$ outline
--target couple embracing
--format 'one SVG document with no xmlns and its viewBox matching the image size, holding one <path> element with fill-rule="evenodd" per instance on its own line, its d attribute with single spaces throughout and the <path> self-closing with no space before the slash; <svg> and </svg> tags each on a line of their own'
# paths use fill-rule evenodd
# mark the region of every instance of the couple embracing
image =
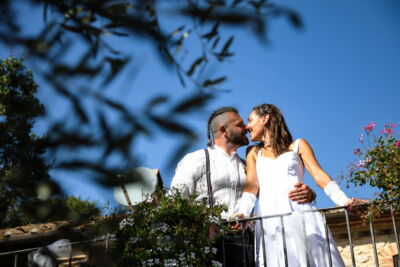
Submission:
<svg viewBox="0 0 400 267">
<path fill-rule="evenodd" d="M 179 189 L 185 198 L 197 193 L 198 199 L 208 198 L 211 206 L 215 204 L 225 204 L 228 208 L 226 214 L 222 214 L 226 219 L 250 217 L 257 200 L 257 216 L 266 216 L 278 214 L 291 213 L 289 216 L 285 216 L 283 225 L 279 218 L 264 219 L 261 226 L 258 222 L 255 235 L 249 228 L 242 233 L 226 235 L 217 245 L 219 259 L 226 267 L 237 266 L 285 266 L 285 257 L 289 266 L 328 266 L 330 253 L 333 266 L 345 266 L 329 231 L 329 242 L 325 237 L 325 223 L 321 214 L 317 212 L 303 212 L 317 209 L 311 203 L 315 198 L 315 194 L 303 181 L 306 168 L 318 186 L 322 188 L 336 205 L 341 206 L 357 203 L 361 200 L 348 197 L 320 166 L 309 144 L 303 139 L 293 140 L 280 110 L 272 104 L 263 104 L 252 108 L 247 126 L 234 107 L 222 107 L 211 114 L 208 121 L 208 133 L 209 143 L 207 148 L 187 154 L 178 164 L 170 187 Z M 245 163 L 235 152 L 238 148 L 249 144 L 247 131 L 252 142 L 259 141 L 258 145 L 248 147 Z M 286 258 L 284 254 L 283 242 L 286 247 Z M 242 247 L 243 238 L 246 245 Z M 285 237 L 283 241 L 282 230 Z"/>
</svg>

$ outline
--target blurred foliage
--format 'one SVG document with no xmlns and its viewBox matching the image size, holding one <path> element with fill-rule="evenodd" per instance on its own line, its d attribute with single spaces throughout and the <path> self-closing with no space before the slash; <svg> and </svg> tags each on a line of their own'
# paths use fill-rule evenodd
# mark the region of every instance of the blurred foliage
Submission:
<svg viewBox="0 0 400 267">
<path fill-rule="evenodd" d="M 97 203 L 92 201 L 86 200 L 82 200 L 81 198 L 73 196 L 66 196 L 68 197 L 55 198 L 50 201 L 56 204 L 56 205 L 63 206 L 66 212 L 61 217 L 60 215 L 48 218 L 50 221 L 57 220 L 68 220 L 72 222 L 78 222 L 83 220 L 85 221 L 94 217 L 100 216 L 101 212 L 99 208 Z"/>
<path fill-rule="evenodd" d="M 75 197 L 63 197 L 57 185 L 50 178 L 49 171 L 51 167 L 43 157 L 47 147 L 47 138 L 33 135 L 32 130 L 36 118 L 44 113 L 44 107 L 35 96 L 38 87 L 33 78 L 32 73 L 25 68 L 22 61 L 11 57 L 0 61 L 0 227 L 10 227 L 32 223 L 45 222 L 49 220 L 69 220 L 74 221 L 100 215 L 100 211 L 96 203 L 85 201 Z"/>
<path fill-rule="evenodd" d="M 57 170 L 78 171 L 102 186 L 114 186 L 122 183 L 117 175 L 141 164 L 135 142 L 144 135 L 155 139 L 156 129 L 180 140 L 175 150 L 167 158 L 172 159 L 166 164 L 173 167 L 180 156 L 190 148 L 197 139 L 197 133 L 185 123 L 184 117 L 205 107 L 220 91 L 220 86 L 229 78 L 225 75 L 215 76 L 209 66 L 222 63 L 234 56 L 233 47 L 235 36 L 231 35 L 225 36 L 228 27 L 235 29 L 240 28 L 249 30 L 250 34 L 262 41 L 268 42 L 268 22 L 277 17 L 285 17 L 297 30 L 302 28 L 301 19 L 293 9 L 273 4 L 266 0 L 101 0 L 0 0 L 0 39 L 1 45 L 19 53 L 29 62 L 37 76 L 44 83 L 41 88 L 54 92 L 68 103 L 65 107 L 70 110 L 60 118 L 45 117 L 48 128 L 48 157 L 57 159 L 53 167 Z M 183 87 L 194 87 L 189 97 L 166 91 L 164 95 L 155 95 L 141 107 L 129 105 L 122 99 L 114 96 L 116 78 L 137 74 L 141 64 L 135 64 L 134 55 L 141 53 L 142 44 L 152 47 L 165 67 L 176 72 Z M 31 23 L 29 32 L 23 26 L 28 14 L 20 11 L 22 6 L 28 6 L 30 11 L 42 10 L 43 23 Z M 182 25 L 172 30 L 166 27 L 180 21 Z M 131 43 L 128 48 L 122 49 L 121 41 Z M 135 45 L 139 39 L 147 42 L 141 42 L 141 46 Z M 149 88 L 133 88 L 143 91 Z M 52 194 L 59 192 L 52 189 Z M 197 42 L 198 48 L 192 43 Z"/>
<path fill-rule="evenodd" d="M 385 125 L 378 136 L 374 133 L 375 123 L 372 122 L 368 125 L 363 127 L 365 134 L 360 134 L 360 141 L 361 147 L 354 150 L 354 154 L 358 157 L 356 161 L 348 166 L 348 171 L 346 175 L 341 178 L 346 179 L 348 183 L 354 184 L 356 186 L 363 186 L 367 184 L 379 190 L 376 194 L 371 204 L 367 206 L 362 206 L 353 208 L 358 212 L 362 213 L 365 218 L 370 219 L 380 215 L 389 208 L 396 212 L 400 212 L 400 141 L 398 138 L 398 125 L 391 123 Z"/>
<path fill-rule="evenodd" d="M 222 266 L 215 259 L 217 249 L 213 247 L 216 236 L 229 231 L 227 224 L 220 217 L 221 212 L 227 209 L 223 206 L 216 206 L 212 209 L 206 206 L 207 200 L 195 201 L 195 196 L 189 199 L 184 198 L 176 191 L 167 195 L 163 195 L 158 201 L 146 201 L 135 206 L 135 211 L 132 215 L 106 218 L 103 223 L 117 220 L 113 234 L 105 236 L 112 241 L 111 246 L 114 257 L 113 266 Z M 219 229 L 219 233 L 214 232 L 217 225 Z"/>
</svg>

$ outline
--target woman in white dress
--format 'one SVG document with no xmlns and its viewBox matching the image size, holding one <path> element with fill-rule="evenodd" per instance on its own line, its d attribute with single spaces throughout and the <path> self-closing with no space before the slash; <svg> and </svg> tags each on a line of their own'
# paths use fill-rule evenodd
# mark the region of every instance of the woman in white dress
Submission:
<svg viewBox="0 0 400 267">
<path fill-rule="evenodd" d="M 293 140 L 280 110 L 272 104 L 262 104 L 254 108 L 248 118 L 248 130 L 252 141 L 261 141 L 260 145 L 251 147 L 247 150 L 247 179 L 240 205 L 239 213 L 249 216 L 253 208 L 257 194 L 259 198 L 256 216 L 269 216 L 279 214 L 291 214 L 286 216 L 263 219 L 262 224 L 258 223 L 256 233 L 256 258 L 258 266 L 270 266 L 274 267 L 285 266 L 312 266 L 319 267 L 328 266 L 331 260 L 331 266 L 340 267 L 344 264 L 329 230 L 325 226 L 324 217 L 318 212 L 313 212 L 316 208 L 310 203 L 299 204 L 289 199 L 288 192 L 293 189 L 296 183 L 304 181 L 304 167 L 308 170 L 317 185 L 323 189 L 336 205 L 343 206 L 359 202 L 355 199 L 349 199 L 339 187 L 320 166 L 315 157 L 312 149 L 305 139 Z M 325 235 L 328 230 L 328 241 Z"/>
</svg>

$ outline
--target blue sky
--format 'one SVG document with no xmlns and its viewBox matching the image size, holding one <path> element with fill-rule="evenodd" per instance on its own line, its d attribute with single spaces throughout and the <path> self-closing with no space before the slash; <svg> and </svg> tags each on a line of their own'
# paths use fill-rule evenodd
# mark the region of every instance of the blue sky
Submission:
<svg viewBox="0 0 400 267">
<path fill-rule="evenodd" d="M 230 61 L 212 69 L 216 76 L 228 75 L 229 79 L 223 86 L 231 91 L 219 93 L 217 98 L 205 109 L 183 120 L 194 127 L 203 135 L 192 150 L 204 147 L 206 143 L 206 123 L 208 115 L 215 109 L 221 106 L 228 105 L 237 107 L 243 117 L 247 117 L 253 106 L 266 102 L 275 104 L 282 110 L 293 136 L 307 139 L 313 148 L 322 167 L 335 179 L 355 158 L 352 151 L 359 146 L 358 137 L 362 131 L 361 127 L 372 121 L 376 122 L 378 128 L 382 128 L 384 123 L 400 121 L 400 115 L 398 103 L 400 99 L 400 2 L 393 0 L 356 0 L 348 1 L 286 0 L 277 2 L 295 9 L 302 16 L 305 26 L 303 30 L 296 30 L 283 18 L 273 20 L 269 26 L 269 43 L 265 44 L 254 38 L 246 30 L 235 30 L 236 37 L 231 49 L 237 54 Z M 139 73 L 127 73 L 124 79 L 119 80 L 113 94 L 124 99 L 133 106 L 141 106 L 155 94 L 164 93 L 171 95 L 190 95 L 194 89 L 181 87 L 175 72 L 166 69 L 143 41 L 136 41 L 133 45 L 142 52 L 135 54 L 136 61 L 141 67 Z M 164 166 L 169 158 L 171 149 L 178 145 L 179 140 L 162 134 L 153 139 L 141 138 L 136 149 L 142 160 L 141 166 L 160 169 L 165 185 L 169 186 L 174 172 L 174 166 Z M 112 193 L 88 184 L 83 174 L 74 175 L 58 173 L 57 175 L 68 193 L 98 201 L 102 203 L 107 200 L 112 201 Z M 308 175 L 305 182 L 317 191 L 317 207 L 328 207 L 334 205 L 315 184 Z M 53 97 L 43 86 L 38 95 L 50 110 L 58 110 Z M 369 188 L 344 189 L 351 196 L 366 198 L 373 196 L 373 189 Z M 244 149 L 240 149 L 239 154 L 244 157 Z M 7 52 L 3 51 L 0 56 L 8 56 Z M 233 31 L 227 28 L 228 33 Z"/>
</svg>

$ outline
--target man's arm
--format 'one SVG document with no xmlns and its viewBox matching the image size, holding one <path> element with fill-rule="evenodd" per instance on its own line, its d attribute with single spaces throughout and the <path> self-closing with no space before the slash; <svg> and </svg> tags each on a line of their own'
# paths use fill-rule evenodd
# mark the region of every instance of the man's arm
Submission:
<svg viewBox="0 0 400 267">
<path fill-rule="evenodd" d="M 314 202 L 316 198 L 316 194 L 309 186 L 304 183 L 299 183 L 301 182 L 294 184 L 295 188 L 295 189 L 290 191 L 289 194 L 289 198 L 293 201 L 297 202 L 298 204 L 309 203 Z"/>
<path fill-rule="evenodd" d="M 179 190 L 183 198 L 188 198 L 195 193 L 196 189 L 196 184 L 198 183 L 199 179 L 202 175 L 202 171 L 204 162 L 204 158 L 201 153 L 202 151 L 198 151 L 191 153 L 187 154 L 178 164 L 175 171 L 175 174 L 172 180 L 170 188 L 173 189 Z"/>
</svg>

